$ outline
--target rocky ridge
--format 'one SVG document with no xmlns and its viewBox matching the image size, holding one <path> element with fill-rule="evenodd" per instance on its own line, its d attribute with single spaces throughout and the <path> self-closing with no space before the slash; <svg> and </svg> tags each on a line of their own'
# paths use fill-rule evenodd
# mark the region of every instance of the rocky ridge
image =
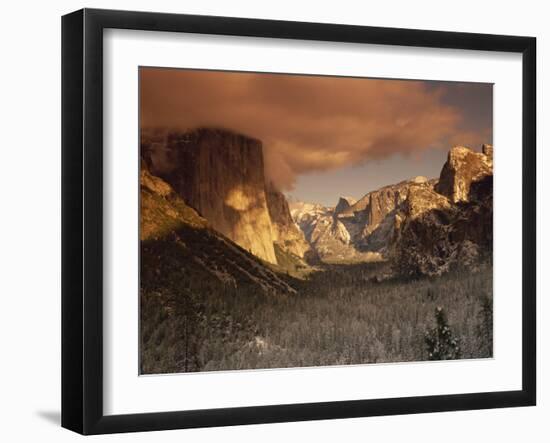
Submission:
<svg viewBox="0 0 550 443">
<path fill-rule="evenodd" d="M 370 192 L 353 204 L 346 205 L 347 200 L 340 199 L 337 205 L 338 210 L 305 203 L 295 203 L 291 205 L 294 219 L 304 232 L 307 239 L 322 258 L 328 261 L 364 261 L 382 259 L 391 261 L 397 273 L 411 275 L 439 275 L 458 265 L 470 265 L 489 254 L 492 248 L 492 188 L 493 146 L 483 145 L 481 154 L 468 148 L 459 146 L 451 148 L 439 178 L 430 180 L 424 177 L 417 177 Z"/>
</svg>

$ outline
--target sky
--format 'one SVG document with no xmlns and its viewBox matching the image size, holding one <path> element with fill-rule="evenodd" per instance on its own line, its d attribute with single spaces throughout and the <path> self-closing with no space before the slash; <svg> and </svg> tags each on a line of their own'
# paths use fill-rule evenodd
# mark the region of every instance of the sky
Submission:
<svg viewBox="0 0 550 443">
<path fill-rule="evenodd" d="M 294 199 L 334 206 L 341 195 L 359 198 L 371 190 L 416 176 L 437 177 L 452 146 L 460 145 L 479 150 L 482 143 L 492 143 L 492 84 L 280 74 L 254 73 L 141 67 L 140 72 L 140 120 L 142 129 L 161 128 L 185 131 L 200 127 L 219 127 L 229 129 L 261 140 L 263 144 L 266 178 Z"/>
</svg>

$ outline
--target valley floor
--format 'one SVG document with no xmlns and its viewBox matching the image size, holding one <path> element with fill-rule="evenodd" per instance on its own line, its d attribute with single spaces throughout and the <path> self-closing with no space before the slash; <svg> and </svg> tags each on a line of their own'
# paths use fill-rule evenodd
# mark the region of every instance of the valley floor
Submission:
<svg viewBox="0 0 550 443">
<path fill-rule="evenodd" d="M 427 337 L 437 331 L 435 309 L 439 307 L 446 313 L 449 336 L 456 341 L 459 351 L 454 358 L 486 358 L 492 356 L 492 266 L 486 265 L 478 272 L 451 273 L 439 278 L 409 281 L 393 280 L 378 282 L 373 278 L 377 271 L 377 264 L 329 266 L 325 270 L 311 274 L 307 280 L 298 283 L 298 294 L 262 294 L 252 290 L 235 290 L 229 287 L 219 290 L 199 286 L 185 291 L 170 302 L 161 293 L 142 289 L 141 314 L 141 374 L 158 373 L 300 367 L 430 360 L 439 358 L 430 353 Z"/>
</svg>

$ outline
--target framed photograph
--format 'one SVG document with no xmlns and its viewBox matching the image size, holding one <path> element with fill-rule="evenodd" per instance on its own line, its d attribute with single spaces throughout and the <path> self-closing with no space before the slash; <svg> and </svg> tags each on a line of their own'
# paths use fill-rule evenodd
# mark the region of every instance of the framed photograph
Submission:
<svg viewBox="0 0 550 443">
<path fill-rule="evenodd" d="M 536 322 L 535 38 L 219 17 L 83 9 L 62 17 L 62 222 L 62 426 L 83 434 L 93 434 L 536 405 Z"/>
</svg>

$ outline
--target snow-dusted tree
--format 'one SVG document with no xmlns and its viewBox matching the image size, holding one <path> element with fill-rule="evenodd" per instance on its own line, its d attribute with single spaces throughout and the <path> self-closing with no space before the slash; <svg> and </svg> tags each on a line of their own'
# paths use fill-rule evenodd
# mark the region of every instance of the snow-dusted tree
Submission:
<svg viewBox="0 0 550 443">
<path fill-rule="evenodd" d="M 425 342 L 427 346 L 428 356 L 428 360 L 442 360 L 459 359 L 461 356 L 461 350 L 458 339 L 455 338 L 451 332 L 445 312 L 442 307 L 436 307 L 435 312 L 436 326 L 427 330 L 425 336 Z"/>
</svg>

